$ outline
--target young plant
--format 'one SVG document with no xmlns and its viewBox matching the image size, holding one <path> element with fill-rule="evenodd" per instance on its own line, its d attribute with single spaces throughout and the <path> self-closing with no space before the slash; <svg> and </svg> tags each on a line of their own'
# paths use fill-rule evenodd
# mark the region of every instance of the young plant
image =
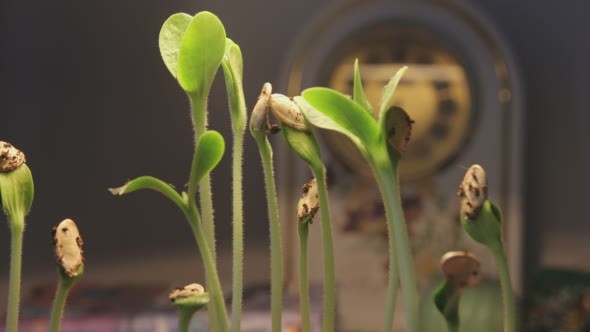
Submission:
<svg viewBox="0 0 590 332">
<path fill-rule="evenodd" d="M 389 272 L 386 310 L 383 325 L 383 331 L 391 331 L 393 326 L 393 318 L 399 270 L 407 319 L 407 331 L 418 331 L 418 308 L 414 267 L 410 249 L 407 229 L 402 208 L 398 177 L 398 166 L 400 158 L 405 151 L 411 134 L 412 121 L 404 110 L 397 107 L 389 107 L 390 100 L 397 85 L 406 69 L 406 66 L 396 73 L 385 87 L 381 99 L 377 122 L 373 116 L 373 112 L 363 90 L 357 63 L 355 63 L 354 78 L 354 94 L 352 99 L 347 96 L 328 88 L 311 88 L 302 92 L 302 96 L 310 107 L 301 107 L 307 120 L 316 127 L 338 132 L 349 138 L 357 147 L 367 161 L 374 175 L 384 201 L 389 238 Z"/>
<path fill-rule="evenodd" d="M 205 274 L 209 283 L 212 303 L 215 308 L 213 320 L 209 322 L 219 331 L 228 331 L 227 316 L 223 298 L 223 294 L 219 280 L 216 266 L 202 228 L 200 213 L 196 206 L 194 195 L 185 192 L 179 193 L 170 185 L 156 178 L 148 176 L 143 176 L 130 181 L 123 186 L 110 191 L 117 196 L 143 189 L 151 189 L 159 192 L 168 198 L 179 207 L 187 219 L 193 231 L 204 265 Z M 197 183 L 214 169 L 220 161 L 225 149 L 223 137 L 217 131 L 206 131 L 198 140 L 194 156 L 193 165 L 191 169 L 190 178 L 191 183 Z"/>
<path fill-rule="evenodd" d="M 447 252 L 441 259 L 441 269 L 445 278 L 433 296 L 435 304 L 438 309 L 445 319 L 447 326 L 449 332 L 459 332 L 459 303 L 462 291 L 465 287 L 473 287 L 478 284 L 481 279 L 480 266 L 478 258 L 471 253 L 462 251 Z"/>
<path fill-rule="evenodd" d="M 300 97 L 289 98 L 279 94 L 273 94 L 270 99 L 270 109 L 273 115 L 281 121 L 281 131 L 288 144 L 310 168 L 317 183 L 317 192 L 319 196 L 319 204 L 323 207 L 320 211 L 321 217 L 323 246 L 324 280 L 323 291 L 324 289 L 322 331 L 333 331 L 335 326 L 335 265 L 328 195 L 325 166 L 322 162 L 318 143 L 303 115 L 301 108 L 305 107 L 309 108 L 304 99 Z"/>
<path fill-rule="evenodd" d="M 268 115 L 270 104 L 270 98 L 272 91 L 272 87 L 270 83 L 265 83 L 255 106 L 252 111 L 249 124 L 250 131 L 257 143 L 262 162 L 268 208 L 270 235 L 271 259 L 271 305 L 272 327 L 272 332 L 280 332 L 282 329 L 281 321 L 282 309 L 282 289 L 283 269 L 281 236 L 278 205 L 272 159 L 272 147 L 266 135 L 267 131 L 276 132 L 276 127 L 270 127 L 268 120 Z"/>
<path fill-rule="evenodd" d="M 312 179 L 302 187 L 303 193 L 297 205 L 298 230 L 299 242 L 299 287 L 300 305 L 301 327 L 302 332 L 311 332 L 310 309 L 308 266 L 308 232 L 309 224 L 311 224 L 316 213 L 320 206 L 318 198 L 318 189 L 316 179 Z"/>
<path fill-rule="evenodd" d="M 163 60 L 171 73 L 178 81 L 189 97 L 193 110 L 193 120 L 196 140 L 206 127 L 207 118 L 206 111 L 206 98 L 194 88 L 191 82 L 204 82 L 203 86 L 210 86 L 210 82 L 215 74 L 222 39 L 223 26 L 217 27 L 217 31 L 204 31 L 206 35 L 213 32 L 213 36 L 201 36 L 200 40 L 195 38 L 199 35 L 187 33 L 192 17 L 186 14 L 181 13 L 173 15 L 165 22 L 160 34 L 160 48 Z M 229 102 L 233 136 L 232 162 L 233 242 L 232 311 L 232 331 L 239 331 L 240 327 L 242 300 L 243 278 L 243 212 L 242 179 L 243 141 L 247 116 L 242 84 L 243 67 L 242 56 L 239 46 L 229 39 L 223 37 L 225 46 L 221 64 L 224 73 Z M 213 210 L 210 186 L 210 180 L 206 177 L 199 186 L 200 196 L 200 204 L 203 214 L 204 229 L 214 261 L 216 256 Z M 211 68 L 203 67 L 204 78 L 191 72 L 198 69 L 201 64 L 197 57 L 209 57 L 214 60 L 210 63 Z M 206 40 L 215 42 L 210 46 Z"/>
<path fill-rule="evenodd" d="M 74 221 L 70 219 L 65 219 L 58 225 L 53 228 L 52 233 L 59 278 L 58 285 L 52 308 L 50 322 L 50 332 L 59 332 L 67 296 L 71 288 L 78 279 L 83 275 L 84 269 L 84 260 L 82 247 L 83 243 L 80 233 Z"/>
<path fill-rule="evenodd" d="M 203 286 L 197 283 L 193 283 L 180 288 L 176 288 L 170 293 L 169 298 L 172 303 L 178 309 L 179 319 L 178 332 L 188 332 L 189 330 L 190 322 L 194 314 L 200 309 L 209 303 L 210 299 L 209 294 L 205 290 Z"/>
<path fill-rule="evenodd" d="M 18 325 L 20 294 L 22 259 L 22 246 L 23 234 L 25 226 L 25 217 L 31 209 L 34 195 L 34 185 L 31 172 L 27 165 L 24 153 L 13 146 L 9 143 L 0 141 L 0 188 L 1 204 L 4 212 L 8 219 L 11 232 L 11 245 L 10 270 L 8 296 L 6 319 L 6 332 L 14 332 L 18 331 Z"/>
<path fill-rule="evenodd" d="M 245 99 L 242 86 L 243 66 L 242 55 L 239 46 L 229 39 L 227 39 L 225 53 L 222 62 L 229 102 L 233 137 L 232 162 L 232 172 L 233 232 L 232 256 L 233 260 L 232 275 L 232 310 L 231 329 L 235 332 L 239 332 L 240 328 L 242 305 L 243 281 L 243 219 L 242 172 L 243 150 L 243 138 L 245 131 L 247 117 Z"/>
<path fill-rule="evenodd" d="M 504 310 L 504 332 L 514 332 L 516 329 L 516 306 L 511 284 L 507 260 L 502 239 L 501 223 L 502 219 L 502 211 L 487 198 L 487 179 L 485 170 L 479 165 L 472 165 L 467 171 L 460 185 L 458 194 L 461 199 L 461 222 L 464 230 L 468 234 L 476 241 L 488 247 L 495 259 L 499 270 L 499 274 L 502 290 L 502 294 Z"/>
</svg>

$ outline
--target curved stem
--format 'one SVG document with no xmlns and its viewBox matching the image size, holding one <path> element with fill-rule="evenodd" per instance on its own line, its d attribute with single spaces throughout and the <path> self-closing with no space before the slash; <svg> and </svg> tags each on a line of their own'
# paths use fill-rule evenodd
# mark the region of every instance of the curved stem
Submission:
<svg viewBox="0 0 590 332">
<path fill-rule="evenodd" d="M 179 319 L 178 332 L 187 332 L 189 331 L 190 323 L 195 311 L 191 310 L 182 309 L 180 310 L 179 311 Z"/>
<path fill-rule="evenodd" d="M 311 332 L 310 311 L 309 282 L 308 273 L 308 230 L 309 224 L 306 222 L 298 222 L 299 248 L 299 285 L 301 328 L 302 332 Z"/>
<path fill-rule="evenodd" d="M 22 259 L 22 244 L 24 228 L 24 217 L 14 216 L 15 220 L 11 221 L 11 255 L 9 287 L 6 320 L 6 332 L 18 332 L 18 326 L 20 294 Z"/>
<path fill-rule="evenodd" d="M 327 185 L 325 174 L 325 170 L 323 166 L 319 166 L 312 169 L 315 178 L 317 182 L 319 199 L 322 230 L 324 271 L 324 283 L 323 316 L 322 331 L 334 331 L 335 325 L 335 268 L 333 244 L 330 216 L 330 214 Z"/>
<path fill-rule="evenodd" d="M 216 331 L 224 332 L 228 330 L 227 314 L 224 302 L 223 294 L 220 283 L 216 266 L 211 254 L 208 244 L 202 229 L 198 212 L 194 208 L 189 208 L 184 210 L 186 216 L 189 221 L 203 261 L 206 278 L 208 282 L 208 290 L 211 295 L 212 306 L 209 307 L 210 312 L 213 308 L 213 319 L 209 321 L 211 325 L 215 324 Z"/>
<path fill-rule="evenodd" d="M 501 241 L 499 239 L 498 243 L 489 246 L 495 258 L 498 269 L 501 284 L 504 312 L 504 332 L 514 332 L 516 329 L 516 306 L 511 284 L 507 260 Z"/>
<path fill-rule="evenodd" d="M 393 323 L 393 314 L 395 307 L 395 301 L 398 278 L 398 272 L 400 278 L 406 316 L 407 332 L 413 332 L 418 331 L 418 312 L 417 291 L 413 260 L 411 254 L 407 228 L 401 200 L 397 171 L 397 165 L 389 165 L 382 167 L 373 167 L 375 172 L 377 182 L 383 197 L 386 213 L 389 237 L 389 248 L 390 252 L 389 263 L 389 272 L 387 309 L 383 327 L 383 331 L 391 331 Z"/>
<path fill-rule="evenodd" d="M 232 231 L 233 235 L 232 254 L 233 258 L 232 277 L 232 320 L 231 328 L 233 332 L 240 332 L 240 327 L 242 307 L 243 279 L 243 257 L 244 253 L 243 232 L 243 208 L 242 185 L 242 166 L 243 144 L 243 139 L 244 130 L 239 131 L 234 130 L 233 143 L 232 169 L 233 175 L 232 179 L 233 223 Z"/>
<path fill-rule="evenodd" d="M 282 311 L 282 288 L 283 270 L 282 253 L 281 236 L 278 206 L 272 161 L 272 149 L 268 140 L 265 135 L 255 136 L 259 149 L 262 161 L 265 184 L 265 189 L 267 197 L 268 211 L 270 230 L 271 262 L 271 302 L 272 332 L 280 332 L 282 329 L 281 319 Z"/>
<path fill-rule="evenodd" d="M 61 321 L 63 316 L 66 299 L 69 292 L 74 282 L 68 281 L 64 281 L 64 278 L 60 277 L 59 280 L 58 285 L 52 307 L 50 322 L 50 332 L 59 332 L 60 330 Z"/>
</svg>

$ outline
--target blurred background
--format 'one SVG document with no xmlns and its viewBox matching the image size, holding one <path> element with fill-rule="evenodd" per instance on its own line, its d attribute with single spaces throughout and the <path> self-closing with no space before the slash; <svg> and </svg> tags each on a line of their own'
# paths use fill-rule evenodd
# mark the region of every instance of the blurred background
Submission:
<svg viewBox="0 0 590 332">
<path fill-rule="evenodd" d="M 75 219 L 84 237 L 86 260 L 85 282 L 94 285 L 180 285 L 203 279 L 196 247 L 182 214 L 170 203 L 155 193 L 145 192 L 115 198 L 106 190 L 140 175 L 154 175 L 180 188 L 186 184 L 193 146 L 188 101 L 163 64 L 158 49 L 158 34 L 163 21 L 174 12 L 212 11 L 223 21 L 228 36 L 240 45 L 244 58 L 244 86 L 248 107 L 252 107 L 264 81 L 273 82 L 274 91 L 292 95 L 309 86 L 326 85 L 347 92 L 354 58 L 360 58 L 366 89 L 379 92 L 383 76 L 403 64 L 411 65 L 405 84 L 400 85 L 398 101 L 425 125 L 412 141 L 417 148 L 405 167 L 405 203 L 409 210 L 417 205 L 421 212 L 440 200 L 445 207 L 454 206 L 454 193 L 464 167 L 476 162 L 489 166 L 496 187 L 490 194 L 503 204 L 513 222 L 507 228 L 513 274 L 527 317 L 546 317 L 540 324 L 527 323 L 528 331 L 582 331 L 590 309 L 589 281 L 590 263 L 590 227 L 585 207 L 590 202 L 589 95 L 590 80 L 588 2 L 486 1 L 301 1 L 281 2 L 261 0 L 239 1 L 0 1 L 0 140 L 11 142 L 25 152 L 35 180 L 36 194 L 32 212 L 27 219 L 24 245 L 23 296 L 31 307 L 55 279 L 50 229 L 65 217 Z M 244 168 L 247 285 L 264 288 L 269 279 L 268 226 L 260 162 L 255 142 L 246 134 Z M 358 198 L 350 198 L 350 188 L 372 188 L 355 159 L 347 159 L 348 149 L 337 137 L 323 137 L 335 192 L 333 197 L 342 240 L 336 256 L 349 257 L 362 241 L 380 232 L 362 223 L 363 211 L 352 226 L 347 223 L 348 209 Z M 229 292 L 231 230 L 230 149 L 213 175 L 220 273 Z M 285 217 L 307 174 L 305 168 L 286 153 L 279 136 L 273 138 Z M 231 135 L 223 77 L 218 75 L 209 100 L 210 128 L 221 131 L 229 142 Z M 0 308 L 4 308 L 9 261 L 9 228 L 0 226 Z M 450 244 L 418 237 L 428 243 L 424 287 L 437 278 L 432 266 Z M 417 223 L 416 232 L 447 232 L 434 226 L 453 219 L 457 210 L 442 208 L 426 215 L 436 223 Z M 288 287 L 295 260 L 292 234 L 287 223 L 285 230 Z M 340 330 L 371 331 L 356 326 L 344 318 Z M 378 259 L 372 269 L 386 271 Z M 361 279 L 350 283 L 376 283 L 380 281 Z M 367 258 L 379 247 L 366 249 Z M 488 274 L 493 281 L 495 269 L 491 266 Z"/>
</svg>

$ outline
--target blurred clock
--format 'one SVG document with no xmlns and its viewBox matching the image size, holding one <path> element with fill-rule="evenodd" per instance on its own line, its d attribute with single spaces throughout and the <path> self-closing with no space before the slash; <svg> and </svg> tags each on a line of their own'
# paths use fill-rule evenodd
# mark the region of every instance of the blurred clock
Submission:
<svg viewBox="0 0 590 332">
<path fill-rule="evenodd" d="M 384 24 L 362 30 L 349 38 L 335 49 L 329 57 L 334 60 L 327 68 L 322 84 L 347 94 L 352 94 L 353 82 L 353 65 L 355 58 L 359 59 L 363 84 L 368 98 L 374 109 L 378 109 L 380 98 L 384 87 L 397 70 L 407 64 L 409 69 L 398 86 L 391 104 L 404 108 L 415 121 L 410 145 L 400 165 L 401 181 L 411 181 L 430 175 L 449 163 L 459 152 L 469 134 L 469 128 L 473 119 L 471 86 L 464 68 L 457 56 L 445 46 L 445 42 L 422 27 L 402 24 L 398 25 Z M 326 134 L 326 142 L 339 160 L 357 173 L 366 176 L 370 174 L 361 156 L 346 139 L 336 134 Z"/>
</svg>

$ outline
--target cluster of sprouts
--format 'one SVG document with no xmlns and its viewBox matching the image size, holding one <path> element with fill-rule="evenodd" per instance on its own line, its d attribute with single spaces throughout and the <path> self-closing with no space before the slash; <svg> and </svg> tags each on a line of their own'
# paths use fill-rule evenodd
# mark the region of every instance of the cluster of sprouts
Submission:
<svg viewBox="0 0 590 332">
<path fill-rule="evenodd" d="M 207 306 L 211 331 L 240 331 L 243 281 L 243 226 L 242 167 L 243 139 L 247 123 L 246 103 L 242 85 L 243 64 L 240 47 L 226 36 L 225 28 L 216 16 L 208 12 L 201 12 L 193 16 L 183 13 L 171 15 L 160 30 L 159 44 L 162 58 L 173 79 L 187 95 L 190 103 L 195 147 L 186 190 L 179 192 L 165 181 L 151 176 L 141 176 L 109 191 L 117 196 L 145 189 L 155 190 L 171 200 L 185 216 L 192 231 L 204 265 L 206 292 L 203 286 L 194 283 L 171 291 L 170 300 L 179 311 L 179 331 L 188 331 L 192 315 L 202 307 Z M 398 289 L 400 289 L 405 308 L 407 332 L 420 331 L 416 280 L 399 186 L 399 162 L 410 143 L 413 121 L 403 109 L 389 104 L 406 67 L 399 70 L 384 88 L 379 106 L 374 109 L 365 96 L 358 61 L 354 65 L 353 96 L 348 96 L 330 89 L 318 87 L 304 90 L 300 96 L 289 97 L 272 92 L 271 83 L 265 83 L 250 116 L 249 129 L 258 146 L 264 175 L 270 233 L 271 287 L 271 324 L 273 332 L 282 331 L 283 264 L 282 260 L 281 227 L 291 227 L 280 222 L 274 175 L 271 144 L 267 136 L 280 132 L 290 148 L 309 166 L 313 178 L 303 186 L 303 192 L 295 212 L 300 243 L 300 306 L 302 331 L 311 331 L 308 276 L 307 271 L 307 243 L 309 226 L 319 212 L 322 237 L 323 283 L 322 332 L 334 331 L 336 318 L 335 265 L 326 170 L 316 135 L 318 129 L 334 131 L 344 135 L 358 148 L 373 173 L 384 204 L 389 240 L 389 263 L 387 301 L 383 311 L 382 331 L 392 331 Z M 216 240 L 210 174 L 225 153 L 225 139 L 219 132 L 209 129 L 207 123 L 207 99 L 214 79 L 220 67 L 223 71 L 232 127 L 232 202 L 233 206 L 232 293 L 231 318 L 227 313 L 216 262 Z M 511 332 L 515 329 L 515 308 L 502 241 L 500 210 L 487 198 L 487 182 L 484 168 L 475 164 L 467 172 L 460 186 L 461 220 L 465 232 L 491 250 L 499 267 L 504 299 L 504 331 Z M 12 332 L 17 331 L 22 237 L 25 216 L 31 208 L 33 193 L 32 176 L 25 162 L 24 154 L 8 143 L 0 142 L 0 191 L 4 212 L 8 217 L 13 236 L 10 283 L 6 330 Z M 441 267 L 445 279 L 434 295 L 434 303 L 446 320 L 449 331 L 459 331 L 459 302 L 463 288 L 476 286 L 481 277 L 479 260 L 471 252 L 455 251 L 442 256 Z M 75 222 L 66 218 L 53 231 L 56 258 L 60 277 L 51 320 L 51 331 L 58 331 L 68 291 L 84 272 L 82 239 Z"/>
</svg>

